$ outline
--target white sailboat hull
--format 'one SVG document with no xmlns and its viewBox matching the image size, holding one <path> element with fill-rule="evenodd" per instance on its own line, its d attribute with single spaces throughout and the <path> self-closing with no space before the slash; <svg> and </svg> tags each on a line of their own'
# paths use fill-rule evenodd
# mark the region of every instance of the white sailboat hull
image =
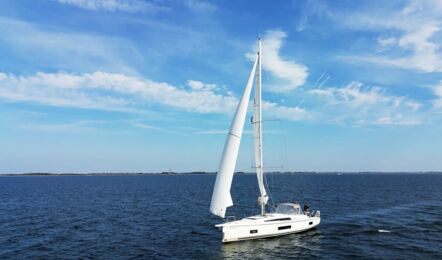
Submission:
<svg viewBox="0 0 442 260">
<path fill-rule="evenodd" d="M 222 229 L 223 235 L 222 243 L 255 239 L 279 236 L 302 232 L 316 227 L 320 222 L 320 215 L 311 216 L 302 214 L 297 215 L 285 214 L 271 213 L 264 216 L 259 215 L 245 218 L 237 221 L 228 222 L 216 225 L 216 227 Z"/>
</svg>

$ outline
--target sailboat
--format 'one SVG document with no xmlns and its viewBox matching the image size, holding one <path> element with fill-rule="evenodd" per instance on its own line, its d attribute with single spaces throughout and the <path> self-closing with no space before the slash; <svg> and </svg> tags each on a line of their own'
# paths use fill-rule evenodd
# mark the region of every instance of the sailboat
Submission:
<svg viewBox="0 0 442 260">
<path fill-rule="evenodd" d="M 252 120 L 254 144 L 254 158 L 260 196 L 258 198 L 258 202 L 261 208 L 261 214 L 255 215 L 238 220 L 234 219 L 229 221 L 214 226 L 222 230 L 223 236 L 222 243 L 278 236 L 301 232 L 314 228 L 320 223 L 320 211 L 310 211 L 307 206 L 302 209 L 298 203 L 283 203 L 277 204 L 271 212 L 266 212 L 266 205 L 269 199 L 264 182 L 262 134 L 261 89 L 262 85 L 261 76 L 261 58 L 262 54 L 261 49 L 261 40 L 259 37 L 258 42 L 258 49 L 252 70 L 237 108 L 225 143 L 223 152 L 213 191 L 210 208 L 210 212 L 215 215 L 225 219 L 226 211 L 233 203 L 230 191 L 236 164 L 241 139 L 249 102 L 252 86 L 255 85 L 254 108 Z"/>
</svg>

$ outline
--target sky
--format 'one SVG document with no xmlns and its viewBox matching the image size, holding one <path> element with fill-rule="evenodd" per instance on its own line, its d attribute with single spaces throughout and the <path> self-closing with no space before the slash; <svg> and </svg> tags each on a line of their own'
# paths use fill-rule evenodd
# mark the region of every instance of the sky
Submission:
<svg viewBox="0 0 442 260">
<path fill-rule="evenodd" d="M 224 143 L 235 109 L 251 70 L 258 36 L 263 38 L 263 103 L 264 171 L 442 171 L 442 2 L 437 0 L 385 1 L 317 1 L 313 0 L 275 1 L 132 0 L 42 0 L 28 1 L 2 0 L 0 8 L 0 173 L 49 172 L 53 173 L 199 171 L 217 171 Z M 252 171 L 250 119 L 246 121 L 237 167 L 237 171 Z"/>
</svg>

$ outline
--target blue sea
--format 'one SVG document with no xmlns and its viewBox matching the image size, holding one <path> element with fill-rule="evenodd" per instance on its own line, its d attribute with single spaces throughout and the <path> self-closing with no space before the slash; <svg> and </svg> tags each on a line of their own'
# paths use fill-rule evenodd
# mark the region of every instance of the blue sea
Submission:
<svg viewBox="0 0 442 260">
<path fill-rule="evenodd" d="M 343 259 L 352 258 L 377 259 L 442 259 L 442 174 L 399 174 L 268 174 L 266 179 L 274 202 L 307 202 L 311 208 L 320 210 L 322 222 L 316 229 L 303 233 L 274 238 L 226 244 L 221 244 L 221 232 L 213 227 L 222 221 L 208 212 L 215 175 L 151 175 L 129 176 L 28 176 L 0 177 L 0 259 L 64 259 L 68 258 L 135 259 L 282 259 L 309 258 Z M 257 202 L 258 190 L 255 174 L 236 174 L 233 181 L 232 194 L 235 206 L 230 208 L 228 214 L 238 218 L 260 212 Z"/>
</svg>

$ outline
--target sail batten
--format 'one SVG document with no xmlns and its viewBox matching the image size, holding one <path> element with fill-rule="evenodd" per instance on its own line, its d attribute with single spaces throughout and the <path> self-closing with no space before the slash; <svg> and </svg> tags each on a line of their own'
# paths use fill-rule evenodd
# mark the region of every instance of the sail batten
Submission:
<svg viewBox="0 0 442 260">
<path fill-rule="evenodd" d="M 230 190 L 237 159 L 243 129 L 252 87 L 255 75 L 255 73 L 258 61 L 258 56 L 255 61 L 245 89 L 239 103 L 226 140 L 219 168 L 216 179 L 211 201 L 210 210 L 212 214 L 225 218 L 226 208 L 232 206 L 233 202 L 231 197 Z"/>
</svg>

